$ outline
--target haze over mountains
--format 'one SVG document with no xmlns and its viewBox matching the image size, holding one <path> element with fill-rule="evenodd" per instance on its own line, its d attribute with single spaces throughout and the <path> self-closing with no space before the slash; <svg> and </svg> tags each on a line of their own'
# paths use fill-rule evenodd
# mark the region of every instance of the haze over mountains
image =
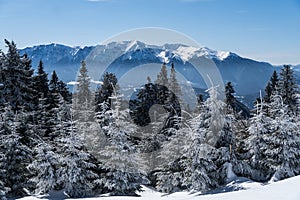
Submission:
<svg viewBox="0 0 300 200">
<path fill-rule="evenodd" d="M 209 60 L 216 66 L 220 73 L 224 83 L 231 81 L 236 91 L 237 96 L 243 96 L 245 103 L 250 104 L 257 97 L 260 90 L 263 91 L 274 69 L 280 71 L 280 67 L 264 62 L 260 62 L 246 58 L 241 57 L 234 53 L 230 52 L 212 50 L 206 47 L 198 48 L 188 46 L 180 44 L 167 44 L 160 46 L 152 45 L 148 45 L 139 41 L 125 41 L 121 42 L 113 42 L 105 45 L 101 45 L 85 47 L 71 47 L 58 44 L 52 44 L 29 47 L 20 50 L 21 55 L 26 53 L 32 61 L 33 68 L 37 68 L 39 60 L 43 61 L 46 72 L 51 73 L 54 69 L 63 81 L 67 82 L 74 81 L 82 60 L 88 60 L 90 64 L 90 74 L 96 74 L 100 72 L 104 65 L 107 71 L 116 73 L 118 79 L 139 66 L 150 64 L 147 68 L 149 74 L 151 74 L 151 64 L 161 65 L 165 61 L 169 67 L 173 62 L 177 71 L 193 88 L 200 89 L 204 89 L 207 87 L 204 80 L 201 75 L 189 61 L 190 58 L 202 59 L 204 58 Z M 297 80 L 300 83 L 300 65 L 294 67 Z M 99 79 L 101 76 L 96 76 L 92 79 Z M 146 76 L 141 78 L 146 81 Z M 138 77 L 133 77 L 132 80 L 136 79 Z"/>
</svg>

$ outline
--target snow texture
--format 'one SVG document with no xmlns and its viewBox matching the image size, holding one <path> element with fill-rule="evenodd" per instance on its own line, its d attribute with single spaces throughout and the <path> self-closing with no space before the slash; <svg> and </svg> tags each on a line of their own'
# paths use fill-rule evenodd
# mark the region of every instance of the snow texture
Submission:
<svg viewBox="0 0 300 200">
<path fill-rule="evenodd" d="M 140 197 L 129 197 L 123 196 L 107 197 L 87 198 L 90 200 L 106 199 L 109 200 L 130 200 L 134 199 L 149 200 L 159 199 L 186 200 L 186 199 L 193 200 L 242 200 L 253 200 L 257 199 L 270 200 L 300 200 L 300 192 L 299 188 L 300 182 L 300 176 L 296 176 L 285 180 L 265 185 L 259 183 L 251 182 L 244 182 L 238 183 L 239 186 L 246 189 L 246 190 L 235 191 L 231 192 L 214 194 L 202 195 L 198 193 L 191 194 L 187 192 L 177 192 L 169 195 L 162 193 L 157 192 L 147 187 L 143 186 L 144 191 L 139 193 Z M 62 192 L 61 195 L 57 192 L 52 195 L 57 199 L 62 199 L 65 197 Z M 32 197 L 25 197 L 18 200 L 37 200 L 40 198 Z M 46 199 L 55 199 L 50 196 L 41 196 L 41 198 Z M 233 183 L 229 183 L 229 185 Z"/>
</svg>

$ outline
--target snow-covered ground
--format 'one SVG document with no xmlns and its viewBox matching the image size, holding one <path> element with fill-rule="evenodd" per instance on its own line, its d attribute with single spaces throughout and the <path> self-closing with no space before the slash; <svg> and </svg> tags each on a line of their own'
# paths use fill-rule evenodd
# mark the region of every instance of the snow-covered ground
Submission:
<svg viewBox="0 0 300 200">
<path fill-rule="evenodd" d="M 213 194 L 199 195 L 199 193 L 178 192 L 168 195 L 154 191 L 144 186 L 144 191 L 140 193 L 141 197 L 106 197 L 104 196 L 96 198 L 88 198 L 87 200 L 105 199 L 110 200 L 130 200 L 134 199 L 139 200 L 155 200 L 159 199 L 178 200 L 254 200 L 258 199 L 267 200 L 300 200 L 300 175 L 292 178 L 277 182 L 270 183 L 265 185 L 258 183 L 252 182 L 244 178 L 237 178 L 222 189 L 222 188 L 211 193 L 216 193 L 218 194 Z M 62 199 L 64 198 L 58 194 L 51 194 L 48 198 L 45 196 L 41 199 Z M 26 197 L 19 200 L 37 200 L 40 198 L 32 197 Z M 229 192 L 217 193 L 222 191 L 234 190 L 234 189 L 242 188 L 246 189 L 237 191 Z"/>
</svg>

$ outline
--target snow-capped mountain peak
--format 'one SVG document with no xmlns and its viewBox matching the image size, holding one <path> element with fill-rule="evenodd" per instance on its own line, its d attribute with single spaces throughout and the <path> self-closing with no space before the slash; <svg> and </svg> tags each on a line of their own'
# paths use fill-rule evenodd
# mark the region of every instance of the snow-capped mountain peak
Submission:
<svg viewBox="0 0 300 200">
<path fill-rule="evenodd" d="M 233 53 L 226 51 L 218 51 L 212 50 L 206 47 L 199 48 L 193 47 L 184 46 L 180 46 L 175 50 L 172 52 L 176 55 L 177 55 L 183 59 L 183 61 L 187 61 L 194 56 L 200 57 L 204 56 L 207 58 L 212 59 L 223 60 L 230 56 Z"/>
<path fill-rule="evenodd" d="M 133 41 L 129 41 L 129 42 L 125 50 L 125 52 L 129 51 L 133 51 L 138 49 L 142 49 L 146 47 L 145 43 L 139 42 L 141 41 L 134 40 Z"/>
<path fill-rule="evenodd" d="M 263 90 L 275 68 L 268 63 L 258 62 L 254 60 L 243 58 L 229 51 L 218 51 L 205 47 L 200 48 L 188 46 L 183 44 L 172 44 L 156 45 L 146 44 L 140 41 L 118 41 L 100 45 L 87 47 L 70 47 L 58 44 L 49 44 L 30 47 L 20 50 L 22 56 L 25 52 L 32 61 L 32 65 L 35 69 L 41 59 L 44 63 L 45 69 L 50 75 L 54 69 L 57 73 L 65 82 L 74 81 L 82 60 L 86 60 L 92 66 L 94 71 L 98 70 L 99 66 L 108 66 L 108 70 L 120 77 L 128 70 L 130 70 L 139 65 L 150 63 L 154 63 L 161 64 L 165 61 L 169 66 L 171 61 L 174 63 L 177 71 L 183 75 L 190 82 L 195 83 L 195 87 L 204 89 L 205 85 L 202 78 L 189 61 L 192 58 L 199 58 L 204 57 L 212 60 L 218 68 L 225 83 L 231 81 L 238 95 L 248 95 L 249 102 L 253 102 L 251 98 L 256 96 L 259 90 Z"/>
</svg>

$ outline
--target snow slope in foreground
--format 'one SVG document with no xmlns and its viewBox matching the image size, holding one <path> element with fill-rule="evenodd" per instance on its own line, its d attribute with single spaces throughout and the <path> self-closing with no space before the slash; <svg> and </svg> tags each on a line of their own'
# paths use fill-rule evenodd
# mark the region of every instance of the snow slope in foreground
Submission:
<svg viewBox="0 0 300 200">
<path fill-rule="evenodd" d="M 265 200 L 300 200 L 300 176 L 299 176 L 277 182 L 266 185 L 262 185 L 257 183 L 252 182 L 246 183 L 248 182 L 242 183 L 243 188 L 248 188 L 247 190 L 243 190 L 231 192 L 215 194 L 207 195 L 190 194 L 186 192 L 179 192 L 168 195 L 162 193 L 156 192 L 148 188 L 144 187 L 144 192 L 140 193 L 141 197 L 105 197 L 91 198 L 87 198 L 87 200 L 98 200 L 102 199 L 113 200 L 130 200 L 134 199 L 139 200 L 154 200 L 158 199 L 186 200 L 239 200 L 254 200 L 258 199 Z M 38 200 L 38 198 L 32 197 L 25 197 L 20 200 Z M 57 195 L 55 199 L 60 199 Z M 53 199 L 53 197 L 49 197 L 49 199 Z M 45 196 L 43 199 L 47 199 Z"/>
</svg>

